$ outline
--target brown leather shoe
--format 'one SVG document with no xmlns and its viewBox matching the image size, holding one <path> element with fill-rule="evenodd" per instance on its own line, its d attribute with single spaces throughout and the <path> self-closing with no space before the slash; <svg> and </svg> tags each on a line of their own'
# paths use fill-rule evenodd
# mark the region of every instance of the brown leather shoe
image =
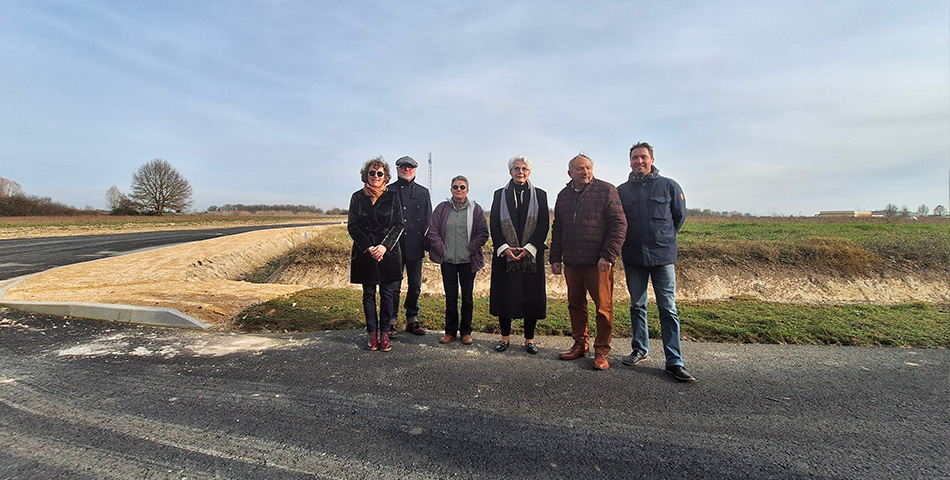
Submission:
<svg viewBox="0 0 950 480">
<path fill-rule="evenodd" d="M 577 342 L 575 341 L 574 345 L 568 350 L 559 353 L 559 358 L 563 360 L 573 360 L 585 356 L 587 352 L 587 348 L 586 343 Z"/>
<path fill-rule="evenodd" d="M 416 321 L 416 322 L 408 322 L 405 330 L 416 335 L 425 335 L 426 331 L 423 327 L 421 327 L 420 323 Z"/>
<path fill-rule="evenodd" d="M 473 339 L 471 335 L 462 335 L 460 340 L 462 344 L 466 345 L 470 345 L 473 343 Z"/>
<path fill-rule="evenodd" d="M 453 341 L 457 338 L 453 335 L 445 334 L 439 341 L 439 343 L 445 344 Z"/>
<path fill-rule="evenodd" d="M 595 354 L 593 365 L 593 368 L 599 370 L 605 370 L 609 368 L 609 364 L 607 359 L 607 355 L 601 354 Z"/>
</svg>

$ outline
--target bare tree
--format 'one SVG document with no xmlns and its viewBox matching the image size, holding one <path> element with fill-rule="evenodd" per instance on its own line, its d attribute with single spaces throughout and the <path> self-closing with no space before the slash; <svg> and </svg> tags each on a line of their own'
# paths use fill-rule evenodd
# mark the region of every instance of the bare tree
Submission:
<svg viewBox="0 0 950 480">
<path fill-rule="evenodd" d="M 930 212 L 930 211 L 929 207 L 925 204 L 923 204 L 918 207 L 916 213 L 917 211 L 918 216 L 922 217 L 926 217 Z"/>
<path fill-rule="evenodd" d="M 15 181 L 0 177 L 0 197 L 7 197 L 20 196 L 25 195 L 21 185 Z"/>
<path fill-rule="evenodd" d="M 945 206 L 941 205 L 937 205 L 933 210 L 933 214 L 936 216 L 946 216 L 948 212 L 947 208 Z"/>
<path fill-rule="evenodd" d="M 106 203 L 107 207 L 110 211 L 115 210 L 121 206 L 122 200 L 126 197 L 121 192 L 117 186 L 113 185 L 107 190 L 106 195 Z"/>
<path fill-rule="evenodd" d="M 884 209 L 884 213 L 886 217 L 896 217 L 898 214 L 899 210 L 897 206 L 889 203 Z"/>
<path fill-rule="evenodd" d="M 192 189 L 188 181 L 166 160 L 156 158 L 141 166 L 133 175 L 131 198 L 144 210 L 161 215 L 167 211 L 181 212 L 191 205 Z"/>
<path fill-rule="evenodd" d="M 112 186 L 107 190 L 106 195 L 107 207 L 112 215 L 134 215 L 138 213 L 138 207 L 134 202 L 121 192 L 117 186 Z"/>
</svg>

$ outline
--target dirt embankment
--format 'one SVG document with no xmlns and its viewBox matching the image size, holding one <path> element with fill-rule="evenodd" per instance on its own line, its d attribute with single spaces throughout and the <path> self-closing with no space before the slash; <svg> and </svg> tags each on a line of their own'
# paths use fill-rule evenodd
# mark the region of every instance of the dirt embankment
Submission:
<svg viewBox="0 0 950 480">
<path fill-rule="evenodd" d="M 202 321 L 226 330 L 230 320 L 249 306 L 310 287 L 359 288 L 348 283 L 349 267 L 347 258 L 315 262 L 297 261 L 289 264 L 264 285 L 238 280 L 250 272 L 272 260 L 300 249 L 328 227 L 295 227 L 252 232 L 62 267 L 35 275 L 21 282 L 0 282 L 0 292 L 7 287 L 4 299 L 13 301 L 80 302 L 123 304 L 174 308 Z M 792 266 L 779 268 L 768 265 L 726 265 L 713 262 L 685 262 L 678 266 L 678 298 L 686 301 L 724 299 L 740 296 L 778 302 L 855 302 L 894 303 L 918 301 L 947 304 L 950 300 L 950 283 L 946 270 L 888 271 L 873 275 L 851 276 L 831 271 L 812 271 Z M 438 265 L 425 262 L 423 291 L 427 295 L 442 295 L 441 278 Z M 562 277 L 548 274 L 549 296 L 566 296 L 566 290 Z M 487 266 L 477 277 L 476 295 L 488 295 L 490 273 Z M 615 291 L 619 300 L 627 297 L 622 272 L 617 271 Z"/>
<path fill-rule="evenodd" d="M 737 266 L 713 262 L 685 262 L 677 267 L 677 298 L 686 301 L 727 299 L 737 297 L 755 298 L 772 302 L 809 303 L 842 303 L 865 302 L 886 304 L 919 301 L 931 303 L 950 303 L 950 282 L 947 272 L 936 270 L 901 271 L 895 270 L 874 275 L 847 275 L 828 270 L 820 271 L 791 266 L 781 267 L 766 264 Z M 319 287 L 348 288 L 348 264 L 294 262 L 270 278 L 271 282 Z M 427 261 L 424 265 L 423 294 L 443 295 L 439 266 Z M 550 296 L 566 296 L 566 286 L 562 277 L 547 272 L 547 291 Z M 475 295 L 487 295 L 489 290 L 490 264 L 476 276 Z M 619 270 L 615 275 L 615 298 L 628 299 L 623 272 Z"/>
</svg>

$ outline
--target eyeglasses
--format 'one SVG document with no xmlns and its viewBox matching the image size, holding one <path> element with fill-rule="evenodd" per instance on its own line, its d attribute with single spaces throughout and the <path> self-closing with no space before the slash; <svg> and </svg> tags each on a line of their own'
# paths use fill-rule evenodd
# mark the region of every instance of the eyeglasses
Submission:
<svg viewBox="0 0 950 480">
<path fill-rule="evenodd" d="M 454 190 L 466 190 L 467 186 L 463 184 L 461 185 L 452 185 L 451 189 L 452 188 Z"/>
<path fill-rule="evenodd" d="M 399 169 L 402 169 L 407 170 L 416 169 L 417 167 L 409 165 L 401 165 L 396 167 Z"/>
<path fill-rule="evenodd" d="M 370 171 L 368 172 L 368 176 L 384 177 L 385 176 L 385 172 L 381 170 L 376 170 L 378 171 Z"/>
<path fill-rule="evenodd" d="M 512 167 L 511 171 L 515 171 L 517 172 L 522 171 L 527 172 L 531 170 L 527 167 L 517 166 L 514 167 Z"/>
</svg>

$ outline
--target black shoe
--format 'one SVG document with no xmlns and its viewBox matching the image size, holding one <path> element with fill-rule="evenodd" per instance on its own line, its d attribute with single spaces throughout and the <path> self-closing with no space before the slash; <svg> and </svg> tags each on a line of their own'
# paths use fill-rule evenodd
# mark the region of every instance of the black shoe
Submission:
<svg viewBox="0 0 950 480">
<path fill-rule="evenodd" d="M 538 349 L 537 345 L 533 342 L 531 342 L 525 344 L 525 350 L 530 354 L 536 354 L 538 353 Z"/>
<path fill-rule="evenodd" d="M 624 365 L 631 366 L 635 366 L 647 361 L 649 357 L 645 354 L 635 351 L 628 356 L 623 357 L 621 361 Z"/>
<path fill-rule="evenodd" d="M 683 366 L 677 365 L 667 366 L 666 371 L 670 373 L 673 377 L 682 382 L 692 382 L 697 380 L 691 375 L 687 372 Z"/>
<path fill-rule="evenodd" d="M 494 347 L 497 352 L 503 352 L 508 348 L 509 342 L 501 341 L 499 341 Z"/>
</svg>

